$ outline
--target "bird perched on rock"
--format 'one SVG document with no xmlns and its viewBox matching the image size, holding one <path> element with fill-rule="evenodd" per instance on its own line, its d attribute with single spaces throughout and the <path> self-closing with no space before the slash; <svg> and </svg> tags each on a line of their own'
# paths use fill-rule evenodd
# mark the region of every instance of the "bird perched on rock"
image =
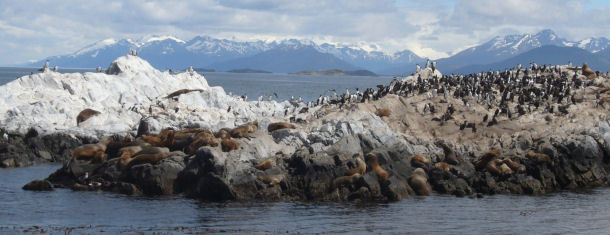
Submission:
<svg viewBox="0 0 610 235">
<path fill-rule="evenodd" d="M 84 172 L 86 173 L 78 178 L 79 182 L 85 182 L 89 177 L 89 176 L 88 172 Z"/>
<path fill-rule="evenodd" d="M 4 143 L 8 143 L 8 134 L 7 133 L 3 133 L 2 138 L 2 139 Z"/>
</svg>

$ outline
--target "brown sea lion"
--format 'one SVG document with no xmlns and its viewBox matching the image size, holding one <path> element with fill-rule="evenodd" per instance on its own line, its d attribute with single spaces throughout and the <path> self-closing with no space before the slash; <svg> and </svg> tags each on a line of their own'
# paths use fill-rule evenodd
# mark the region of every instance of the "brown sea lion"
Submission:
<svg viewBox="0 0 610 235">
<path fill-rule="evenodd" d="M 269 124 L 268 129 L 267 127 L 268 132 L 272 132 L 276 130 L 285 129 L 295 129 L 296 127 L 296 126 L 290 123 L 284 122 L 275 122 L 277 123 L 273 123 Z"/>
<path fill-rule="evenodd" d="M 93 163 L 103 163 L 105 160 L 105 153 L 108 143 L 112 142 L 112 137 L 106 137 L 95 144 L 88 144 L 82 145 L 76 148 L 72 152 L 72 160 L 89 160 Z"/>
<path fill-rule="evenodd" d="M 539 163 L 548 162 L 546 163 L 551 162 L 551 160 L 550 158 L 547 154 L 541 153 L 528 152 L 526 155 L 527 158 Z"/>
<path fill-rule="evenodd" d="M 421 155 L 415 155 L 411 160 L 411 165 L 417 167 L 426 167 L 430 162 L 430 160 L 428 158 Z"/>
<path fill-rule="evenodd" d="M 435 144 L 442 148 L 444 152 L 445 158 L 445 162 L 455 165 L 459 164 L 459 161 L 455 152 L 448 144 L 443 141 L 439 141 L 441 140 L 437 141 L 436 140 Z"/>
<path fill-rule="evenodd" d="M 502 175 L 512 175 L 514 173 L 512 169 L 505 163 L 501 163 L 499 168 L 501 172 Z"/>
<path fill-rule="evenodd" d="M 411 187 L 415 192 L 417 195 L 421 195 L 428 196 L 430 195 L 432 191 L 431 187 L 428 182 L 428 177 L 424 170 L 421 168 L 416 168 L 413 172 L 411 176 L 409 178 L 408 182 Z"/>
<path fill-rule="evenodd" d="M 503 164 L 504 163 L 515 172 L 521 172 L 519 173 L 525 172 L 525 166 L 524 166 L 517 162 L 510 160 L 512 159 L 506 158 L 503 160 Z"/>
<path fill-rule="evenodd" d="M 486 170 L 491 173 L 498 176 L 503 175 L 501 170 L 499 168 L 499 164 L 502 164 L 502 161 L 498 159 L 492 159 L 494 160 L 490 160 L 485 167 Z"/>
<path fill-rule="evenodd" d="M 482 156 L 479 159 L 475 164 L 476 168 L 477 169 L 481 169 L 485 168 L 490 161 L 500 155 L 500 150 L 498 149 L 494 149 L 487 152 Z"/>
<path fill-rule="evenodd" d="M 278 184 L 285 179 L 283 174 L 277 174 L 275 175 L 265 175 L 257 176 L 257 180 L 258 179 L 267 184 L 269 184 L 273 185 Z"/>
<path fill-rule="evenodd" d="M 256 131 L 258 128 L 258 121 L 253 121 L 255 122 L 248 123 L 237 127 L 232 129 L 230 132 L 231 137 L 236 138 L 242 138 L 247 136 L 247 134 L 256 132 Z"/>
<path fill-rule="evenodd" d="M 438 162 L 434 164 L 434 168 L 439 169 L 443 171 L 448 172 L 450 171 L 450 165 L 448 163 L 444 162 Z"/>
<path fill-rule="evenodd" d="M 596 78 L 597 76 L 597 74 L 589 68 L 588 64 L 585 62 L 582 67 L 582 74 L 586 76 L 586 77 L 591 79 L 592 78 Z"/>
<path fill-rule="evenodd" d="M 201 92 L 204 90 L 200 89 L 182 89 L 171 93 L 164 98 L 168 98 L 167 99 L 173 98 L 179 96 L 183 94 L 187 94 L 188 93 L 197 91 Z"/>
<path fill-rule="evenodd" d="M 183 134 L 196 134 L 202 132 L 208 132 L 212 133 L 207 129 L 203 128 L 187 128 L 185 129 L 184 129 L 176 131 L 176 135 Z"/>
<path fill-rule="evenodd" d="M 249 128 L 248 125 L 242 125 L 244 126 L 239 126 L 235 128 L 233 128 L 230 132 L 231 137 L 236 138 L 242 138 L 247 136 Z"/>
<path fill-rule="evenodd" d="M 380 166 L 378 162 L 378 158 L 375 154 L 371 153 L 367 154 L 366 162 L 368 166 L 369 167 L 375 171 L 377 175 L 380 180 L 387 180 L 388 178 L 388 173 Z"/>
<path fill-rule="evenodd" d="M 93 116 L 101 114 L 101 112 L 91 109 L 88 108 L 83 110 L 77 115 L 76 119 L 77 121 L 77 126 L 82 122 L 86 121 L 88 119 Z"/>
<path fill-rule="evenodd" d="M 345 174 L 346 176 L 350 176 L 356 174 L 364 175 L 366 172 L 366 164 L 363 159 L 359 156 L 357 157 L 356 158 L 357 164 L 358 166 L 352 169 L 349 169 Z"/>
<path fill-rule="evenodd" d="M 187 153 L 190 154 L 194 154 L 200 147 L 205 146 L 217 147 L 220 144 L 220 140 L 215 137 L 211 132 L 207 131 L 203 131 L 194 136 L 192 142 L 188 145 L 187 149 Z"/>
<path fill-rule="evenodd" d="M 355 173 L 351 175 L 342 176 L 335 178 L 332 183 L 332 189 L 334 189 L 344 185 L 350 185 L 352 184 L 362 177 L 363 176 L 359 173 Z"/>
<path fill-rule="evenodd" d="M 214 133 L 214 136 L 217 138 L 223 139 L 230 138 L 231 136 L 229 132 L 230 132 L 230 129 L 226 128 L 223 128 Z"/>
<path fill-rule="evenodd" d="M 390 115 L 391 114 L 391 110 L 388 108 L 383 108 L 381 109 L 376 109 L 375 114 L 380 117 L 385 117 Z"/>
<path fill-rule="evenodd" d="M 127 169 L 134 165 L 142 164 L 147 163 L 155 164 L 164 159 L 169 155 L 169 149 L 165 147 L 145 147 L 140 151 L 134 154 L 131 158 L 121 159 L 119 161 L 119 167 Z"/>
<path fill-rule="evenodd" d="M 146 148 L 143 146 L 138 145 L 134 146 L 129 146 L 119 149 L 119 153 L 120 159 L 128 159 L 132 157 L 135 153 L 139 152 L 144 148 Z"/>
<path fill-rule="evenodd" d="M 229 152 L 233 150 L 237 150 L 239 147 L 239 142 L 236 140 L 231 138 L 221 139 L 221 147 L 223 152 Z"/>
<path fill-rule="evenodd" d="M 261 162 L 255 166 L 256 169 L 263 170 L 263 171 L 269 169 L 270 169 L 276 166 L 276 163 L 274 159 L 270 158 Z"/>
<path fill-rule="evenodd" d="M 165 129 L 158 134 L 156 135 L 144 135 L 140 137 L 139 138 L 153 146 L 158 147 L 169 147 L 173 146 L 174 142 L 175 132 L 171 130 Z"/>
</svg>

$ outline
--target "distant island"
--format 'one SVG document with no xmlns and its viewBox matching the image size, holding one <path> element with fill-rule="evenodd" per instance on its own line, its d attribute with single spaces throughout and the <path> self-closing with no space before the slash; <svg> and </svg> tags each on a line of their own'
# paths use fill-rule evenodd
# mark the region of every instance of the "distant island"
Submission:
<svg viewBox="0 0 610 235">
<path fill-rule="evenodd" d="M 341 76 L 376 76 L 378 75 L 368 70 L 363 70 L 345 71 L 337 69 L 330 69 L 332 70 L 327 70 L 315 71 L 309 70 L 301 71 L 293 74 L 304 75 L 322 75 Z"/>
<path fill-rule="evenodd" d="M 263 70 L 259 70 L 246 68 L 241 68 L 243 69 L 235 69 L 227 71 L 227 72 L 234 73 L 271 73 L 271 72 Z"/>
<path fill-rule="evenodd" d="M 193 69 L 198 72 L 216 72 L 215 69 L 198 68 L 197 68 Z"/>
</svg>

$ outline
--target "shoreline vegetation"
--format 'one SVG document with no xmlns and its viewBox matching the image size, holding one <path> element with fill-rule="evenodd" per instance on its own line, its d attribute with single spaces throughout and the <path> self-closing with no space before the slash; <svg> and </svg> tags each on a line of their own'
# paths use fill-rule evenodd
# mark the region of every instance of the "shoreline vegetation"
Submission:
<svg viewBox="0 0 610 235">
<path fill-rule="evenodd" d="M 441 194 L 476 197 L 497 193 L 539 195 L 558 191 L 610 185 L 610 153 L 610 81 L 607 74 L 591 71 L 587 67 L 547 66 L 518 67 L 502 72 L 443 76 L 431 66 L 427 66 L 411 76 L 369 89 L 320 98 L 312 103 L 290 103 L 287 109 L 279 114 L 252 115 L 230 127 L 181 125 L 161 126 L 157 120 L 142 119 L 137 127 L 128 132 L 114 133 L 101 133 L 97 136 L 82 136 L 57 133 L 45 134 L 33 128 L 23 134 L 10 132 L 9 142 L 0 145 L 0 159 L 4 167 L 26 166 L 38 160 L 65 162 L 64 166 L 45 179 L 35 180 L 23 187 L 29 190 L 53 190 L 57 188 L 68 188 L 78 191 L 103 191 L 134 195 L 163 195 L 178 194 L 206 201 L 395 201 L 417 195 Z M 159 113 L 178 112 L 175 108 L 183 96 L 196 96 L 205 90 L 189 90 L 190 92 L 174 92 L 169 105 L 157 108 Z M 230 100 L 237 107 L 255 107 L 266 105 L 265 101 L 241 102 Z M 118 63 L 116 73 L 122 73 Z"/>
</svg>

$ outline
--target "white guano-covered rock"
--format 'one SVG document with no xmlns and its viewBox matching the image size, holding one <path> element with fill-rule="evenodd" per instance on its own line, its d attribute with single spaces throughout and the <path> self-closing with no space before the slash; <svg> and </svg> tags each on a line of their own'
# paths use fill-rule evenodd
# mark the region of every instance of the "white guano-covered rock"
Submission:
<svg viewBox="0 0 610 235">
<path fill-rule="evenodd" d="M 265 116 L 282 117 L 286 109 L 293 110 L 291 105 L 287 101 L 280 103 L 274 101 L 254 102 L 247 102 L 238 97 L 232 97 L 226 94 L 222 87 L 210 87 L 203 76 L 195 72 L 187 72 L 176 74 L 157 70 L 144 60 L 136 56 L 127 55 L 120 57 L 112 63 L 106 73 L 74 73 L 64 74 L 50 71 L 24 76 L 0 87 L 0 125 L 11 131 L 24 133 L 31 127 L 36 127 L 45 132 L 66 132 L 78 134 L 99 136 L 104 134 L 131 131 L 135 130 L 141 117 L 149 117 L 152 131 L 167 127 L 204 127 L 214 129 L 233 126 Z M 76 117 L 81 111 L 88 108 L 101 112 L 77 126 Z M 170 99 L 167 95 L 183 89 L 195 90 Z"/>
</svg>

